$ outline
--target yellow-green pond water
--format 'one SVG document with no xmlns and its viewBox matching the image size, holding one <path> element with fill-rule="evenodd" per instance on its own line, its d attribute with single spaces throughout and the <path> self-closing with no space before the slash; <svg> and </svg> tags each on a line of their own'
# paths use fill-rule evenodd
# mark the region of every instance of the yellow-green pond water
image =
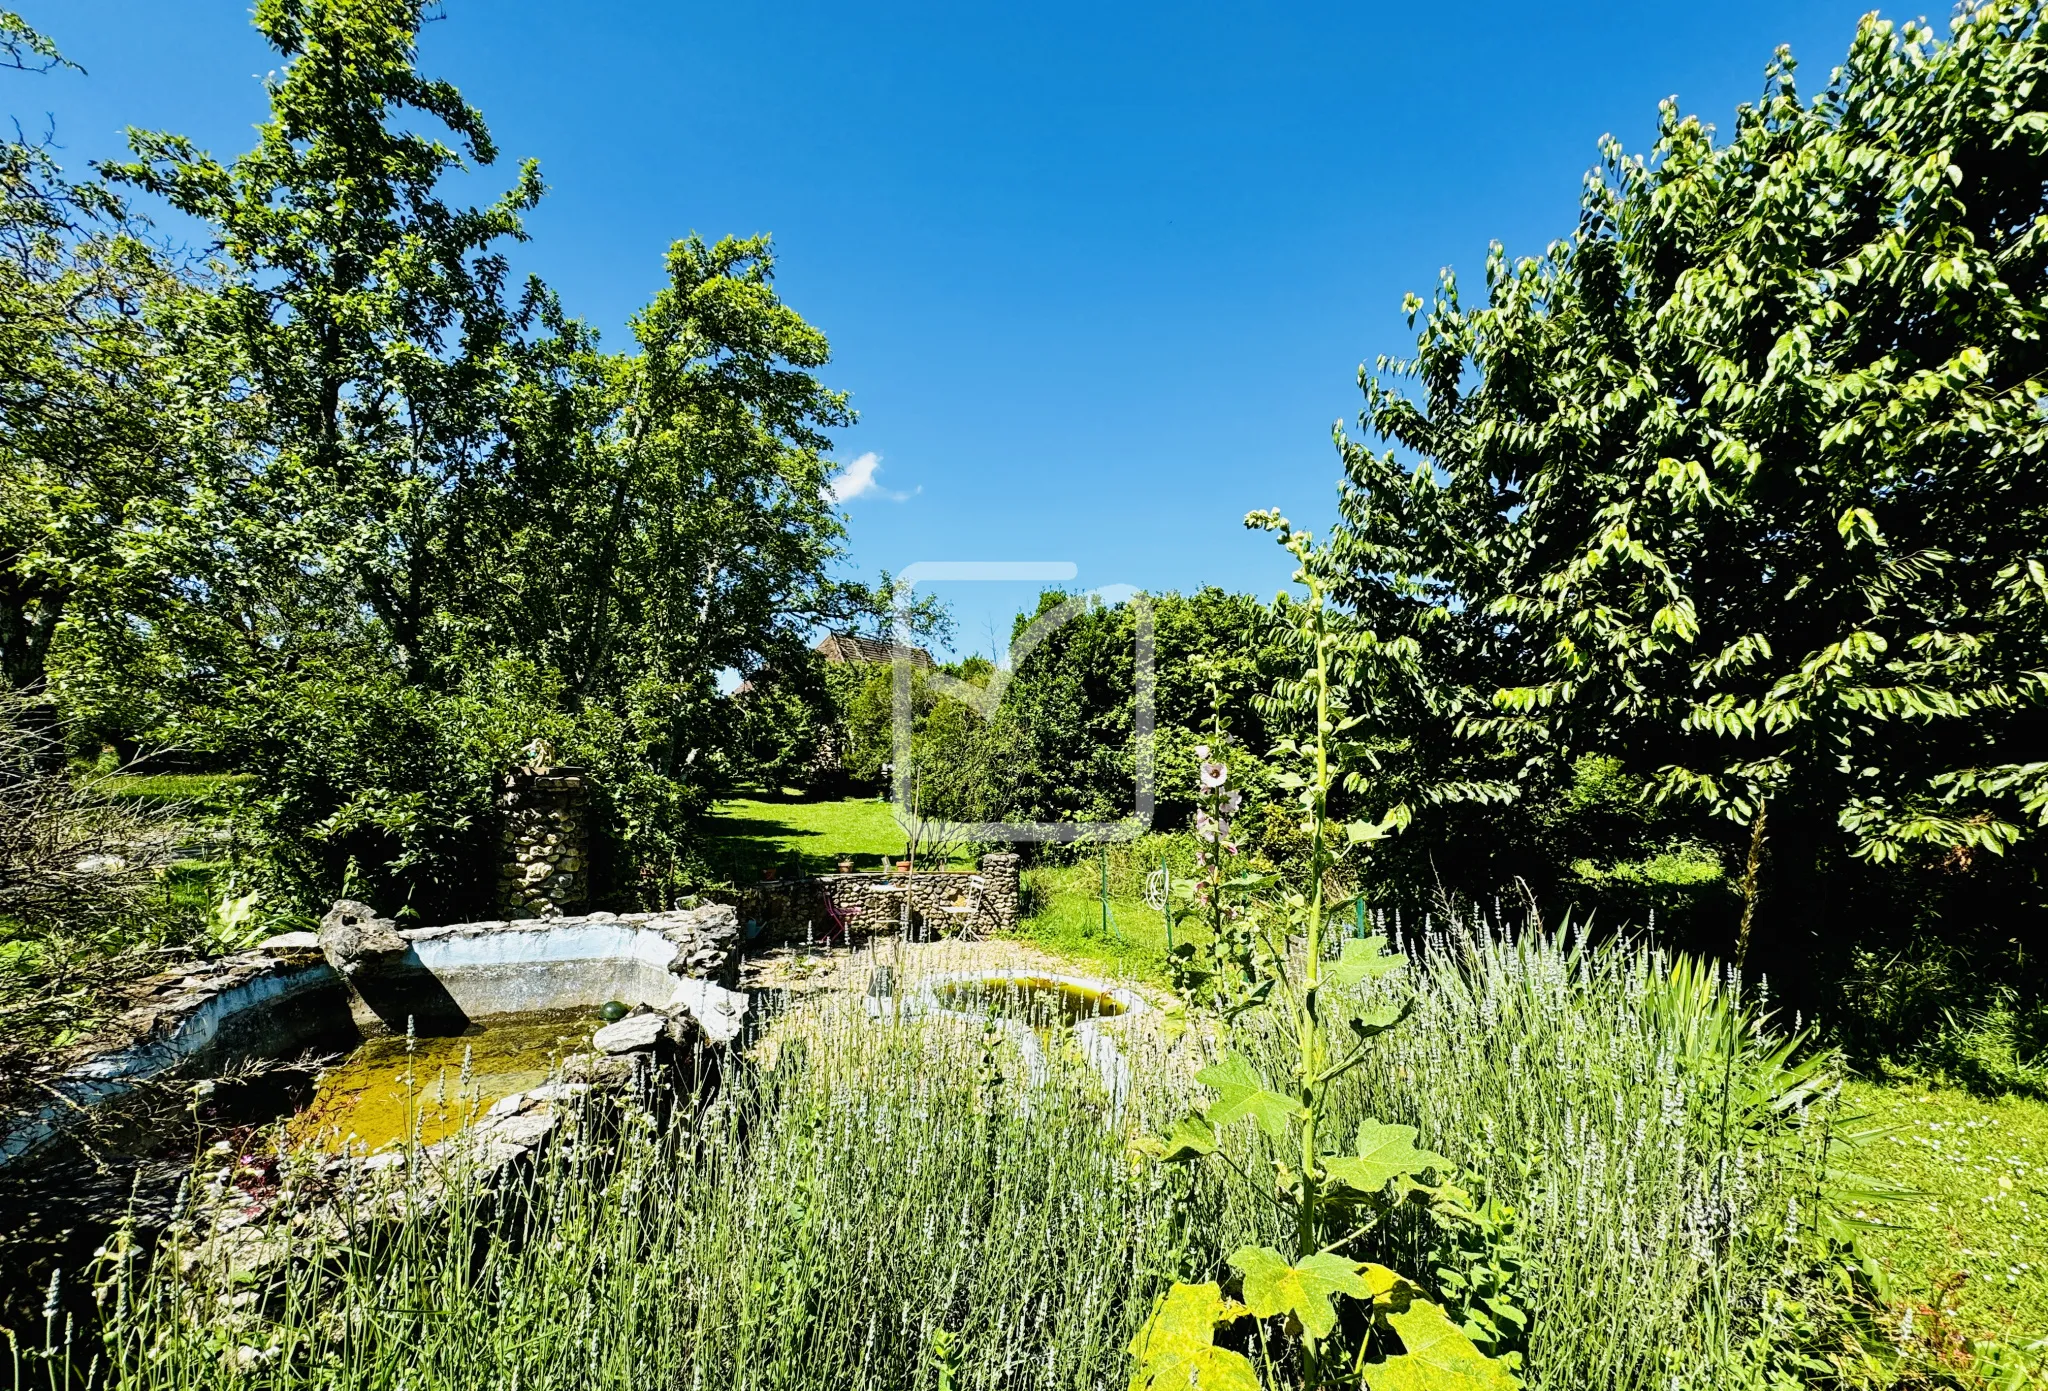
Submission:
<svg viewBox="0 0 2048 1391">
<path fill-rule="evenodd" d="M 463 1034 L 445 1037 L 387 1037 L 368 1040 L 344 1061 L 323 1071 L 309 1103 L 285 1123 L 288 1144 L 331 1150 L 375 1151 L 397 1142 L 412 1130 L 421 1144 L 432 1144 L 464 1128 L 501 1098 L 546 1082 L 566 1053 L 582 1050 L 601 1021 L 593 1011 L 575 1010 L 495 1016 L 472 1024 Z"/>
<path fill-rule="evenodd" d="M 1075 1024 L 1083 1020 L 1121 1016 L 1126 1009 L 1108 992 L 1048 977 L 1015 976 L 943 982 L 933 992 L 946 1008 L 1018 1019 L 1040 1027 Z"/>
</svg>

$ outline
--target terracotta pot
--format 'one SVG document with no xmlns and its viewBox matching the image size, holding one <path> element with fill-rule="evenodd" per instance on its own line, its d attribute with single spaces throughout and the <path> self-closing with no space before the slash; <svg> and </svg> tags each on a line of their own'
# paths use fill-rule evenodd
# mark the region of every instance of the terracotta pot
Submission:
<svg viewBox="0 0 2048 1391">
<path fill-rule="evenodd" d="M 773 867 L 767 867 L 762 869 L 761 873 L 763 881 L 774 881 L 776 878 L 776 869 Z"/>
<path fill-rule="evenodd" d="M 838 872 L 842 874 L 852 873 L 854 867 L 851 859 L 843 857 L 837 863 Z"/>
</svg>

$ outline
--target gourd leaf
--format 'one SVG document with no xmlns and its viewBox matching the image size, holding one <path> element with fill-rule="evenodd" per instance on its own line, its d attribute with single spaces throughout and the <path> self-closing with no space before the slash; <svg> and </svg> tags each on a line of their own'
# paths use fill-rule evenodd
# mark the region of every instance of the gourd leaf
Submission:
<svg viewBox="0 0 2048 1391">
<path fill-rule="evenodd" d="M 1452 1163 L 1442 1155 L 1415 1147 L 1416 1127 L 1387 1124 L 1369 1120 L 1360 1125 L 1354 1144 L 1354 1156 L 1327 1156 L 1322 1162 L 1328 1175 L 1344 1185 L 1364 1193 L 1376 1193 L 1396 1179 L 1429 1169 L 1449 1171 Z"/>
<path fill-rule="evenodd" d="M 1262 1078 L 1247 1060 L 1236 1054 L 1230 1054 L 1196 1074 L 1196 1080 L 1218 1092 L 1218 1099 L 1204 1114 L 1211 1125 L 1222 1126 L 1248 1116 L 1271 1138 L 1277 1141 L 1286 1138 L 1289 1123 L 1299 1114 L 1299 1107 L 1293 1099 L 1267 1089 Z"/>
<path fill-rule="evenodd" d="M 1322 1340 L 1335 1328 L 1336 1314 L 1331 1300 L 1338 1295 L 1367 1300 L 1374 1298 L 1374 1286 L 1362 1273 L 1358 1263 L 1327 1253 L 1308 1255 L 1292 1266 L 1273 1248 L 1245 1246 L 1229 1257 L 1228 1263 L 1242 1275 L 1244 1300 L 1251 1313 L 1262 1318 L 1292 1313 L 1311 1336 Z"/>
<path fill-rule="evenodd" d="M 1162 1298 L 1130 1344 L 1129 1351 L 1138 1363 L 1129 1384 L 1130 1391 L 1181 1391 L 1185 1388 L 1198 1388 L 1202 1391 L 1261 1391 L 1255 1369 L 1241 1354 L 1214 1346 L 1215 1330 L 1237 1320 L 1247 1312 L 1244 1306 L 1221 1296 L 1219 1285 L 1213 1282 L 1201 1285 L 1174 1284 Z"/>
<path fill-rule="evenodd" d="M 1406 964 L 1404 956 L 1384 951 L 1386 940 L 1380 933 L 1363 938 L 1356 938 L 1346 941 L 1339 959 L 1327 968 L 1326 978 L 1341 986 L 1350 987 L 1367 978 L 1377 979 L 1385 977 Z"/>
<path fill-rule="evenodd" d="M 1487 1358 L 1436 1304 L 1411 1297 L 1404 1308 L 1390 1307 L 1379 1315 L 1398 1334 L 1406 1350 L 1403 1354 L 1364 1366 L 1368 1391 L 1518 1391 L 1520 1383 L 1504 1364 Z"/>
<path fill-rule="evenodd" d="M 1405 1020 L 1414 1009 L 1414 1003 L 1412 999 L 1397 1006 L 1385 1006 L 1348 1018 L 1347 1024 L 1353 1034 L 1362 1042 L 1389 1030 Z"/>
<path fill-rule="evenodd" d="M 1195 1159 L 1214 1152 L 1217 1147 L 1217 1136 L 1208 1121 L 1199 1116 L 1190 1115 L 1182 1118 L 1167 1135 L 1157 1142 L 1160 1146 L 1159 1157 L 1168 1163 Z"/>
</svg>

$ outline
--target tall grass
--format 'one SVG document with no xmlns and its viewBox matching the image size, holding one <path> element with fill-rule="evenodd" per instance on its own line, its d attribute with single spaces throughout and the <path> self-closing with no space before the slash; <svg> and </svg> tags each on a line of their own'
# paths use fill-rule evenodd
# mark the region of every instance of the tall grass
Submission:
<svg viewBox="0 0 2048 1391">
<path fill-rule="evenodd" d="M 280 1230 L 295 1257 L 287 1272 L 255 1287 L 204 1268 L 202 1248 L 174 1242 L 108 1285 L 103 1347 L 71 1349 L 74 1369 L 99 1356 L 103 1383 L 154 1391 L 221 1386 L 372 1388 L 800 1388 L 933 1388 L 942 1369 L 957 1387 L 1084 1387 L 1122 1382 L 1125 1348 L 1159 1283 L 1215 1256 L 1186 1250 L 1175 1179 L 1129 1161 L 1124 1133 L 1084 1064 L 1055 1055 L 1051 1078 L 1025 1095 L 1017 1066 L 993 1040 L 954 1019 L 880 1025 L 847 1003 L 772 1032 L 773 1064 L 731 1079 L 715 1105 L 661 1122 L 638 1110 L 615 1132 L 560 1145 L 501 1203 L 459 1202 L 446 1221 L 387 1227 L 354 1210 L 340 1227 Z M 20 1362 L 17 1383 L 37 1384 L 42 1362 Z"/>
<path fill-rule="evenodd" d="M 495 1205 L 464 1199 L 440 1222 L 280 1228 L 295 1261 L 257 1285 L 208 1275 L 190 1240 L 105 1267 L 104 1340 L 72 1339 L 74 1369 L 98 1356 L 100 1383 L 156 1391 L 218 1386 L 567 1391 L 571 1388 L 1081 1388 L 1125 1385 L 1128 1341 L 1165 1282 L 1229 1277 L 1221 1259 L 1242 1242 L 1272 1239 L 1273 1212 L 1252 1188 L 1132 1159 L 1130 1134 L 1163 1129 L 1189 1101 L 1201 1053 L 1271 1042 L 1256 1018 L 1219 1037 L 1132 1043 L 1136 1088 L 1119 1117 L 1085 1066 L 1053 1049 L 1050 1079 L 1032 1089 L 1000 1037 L 947 1018 L 884 1023 L 845 996 L 780 1019 L 710 1107 L 581 1132 Z M 1531 1389 L 1759 1387 L 1797 1351 L 1782 1341 L 1782 1296 L 1807 1293 L 1815 1201 L 1825 1197 L 1826 1059 L 1801 1062 L 1711 970 L 1644 949 L 1533 933 L 1511 941 L 1482 933 L 1421 943 L 1406 983 L 1416 1007 L 1336 1096 L 1340 1135 L 1364 1115 L 1411 1125 L 1516 1213 L 1525 1258 L 1513 1295 L 1530 1316 L 1525 1375 Z M 1374 1256 L 1431 1284 L 1431 1226 L 1416 1210 L 1373 1233 Z M 1248 1125 L 1227 1138 L 1247 1174 L 1273 1173 Z M 43 1360 L 18 1361 L 16 1385 L 47 1385 Z"/>
<path fill-rule="evenodd" d="M 1413 1016 L 1375 1042 L 1368 1061 L 1333 1098 L 1343 1135 L 1365 1117 L 1418 1126 L 1421 1142 L 1462 1164 L 1476 1186 L 1514 1208 L 1525 1258 L 1515 1297 L 1530 1314 L 1525 1373 L 1530 1389 L 1742 1387 L 1793 1352 L 1771 1341 L 1776 1294 L 1803 1288 L 1818 1202 L 1827 1200 L 1827 1145 L 1843 1143 L 1832 1122 L 1833 1059 L 1799 1055 L 1713 967 L 1627 943 L 1589 945 L 1566 934 L 1491 935 L 1482 927 L 1411 944 L 1417 966 L 1386 993 L 1414 996 Z M 1428 1223 L 1395 1222 L 1376 1236 L 1388 1265 L 1427 1273 Z"/>
</svg>

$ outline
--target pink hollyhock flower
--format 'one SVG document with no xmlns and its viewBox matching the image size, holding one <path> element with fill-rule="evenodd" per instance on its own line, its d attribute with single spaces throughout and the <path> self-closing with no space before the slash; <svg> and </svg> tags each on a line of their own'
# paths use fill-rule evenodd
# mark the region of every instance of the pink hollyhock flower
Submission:
<svg viewBox="0 0 2048 1391">
<path fill-rule="evenodd" d="M 1221 788 L 1228 779 L 1228 769 L 1223 763 L 1214 761 L 1203 761 L 1200 770 L 1200 783 L 1203 789 Z"/>
</svg>

